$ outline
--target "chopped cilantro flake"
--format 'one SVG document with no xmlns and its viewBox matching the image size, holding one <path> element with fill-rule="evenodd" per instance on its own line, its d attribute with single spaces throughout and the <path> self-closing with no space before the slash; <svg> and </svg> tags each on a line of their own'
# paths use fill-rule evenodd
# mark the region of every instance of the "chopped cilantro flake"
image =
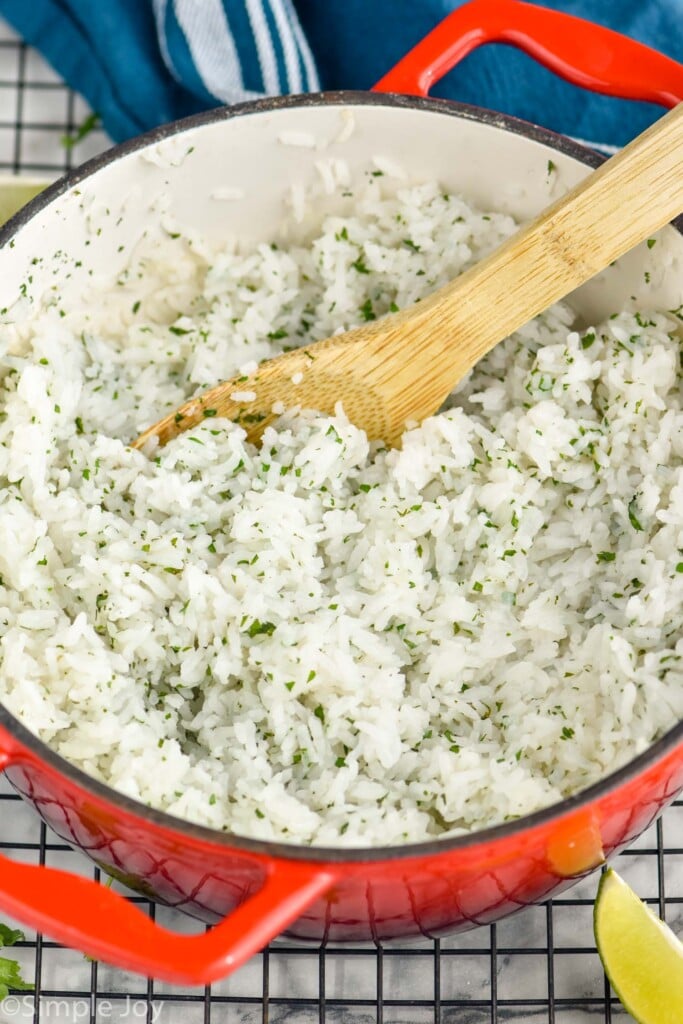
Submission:
<svg viewBox="0 0 683 1024">
<path fill-rule="evenodd" d="M 637 531 L 643 531 L 643 527 L 637 517 L 637 496 L 634 496 L 628 506 L 628 516 L 632 527 Z"/>
<path fill-rule="evenodd" d="M 364 321 L 371 321 L 376 319 L 376 315 L 374 311 L 371 299 L 368 298 L 359 309 Z"/>
<path fill-rule="evenodd" d="M 254 619 L 247 630 L 248 635 L 253 638 L 258 635 L 266 635 L 271 636 L 274 632 L 276 628 L 274 623 L 268 621 L 261 623 L 258 619 Z"/>
</svg>

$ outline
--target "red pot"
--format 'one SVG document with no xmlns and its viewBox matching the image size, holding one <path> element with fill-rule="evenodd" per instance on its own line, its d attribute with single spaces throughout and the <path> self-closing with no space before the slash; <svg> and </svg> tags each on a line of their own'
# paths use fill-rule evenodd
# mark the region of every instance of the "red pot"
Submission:
<svg viewBox="0 0 683 1024">
<path fill-rule="evenodd" d="M 525 818 L 465 837 L 392 848 L 352 850 L 307 848 L 224 835 L 149 809 L 93 780 L 52 752 L 0 707 L 0 765 L 13 785 L 57 834 L 132 888 L 216 926 L 197 937 L 178 936 L 156 925 L 120 896 L 88 879 L 0 857 L 0 908 L 11 916 L 99 959 L 173 982 L 207 984 L 236 968 L 282 930 L 299 939 L 358 940 L 439 934 L 486 923 L 561 890 L 637 837 L 683 788 L 683 723 L 678 724 L 641 756 L 576 797 Z M 430 84 L 482 41 L 503 41 L 518 46 L 570 80 L 599 92 L 673 105 L 683 97 L 683 66 L 637 43 L 569 16 L 510 0 L 475 0 L 454 12 L 368 94 L 341 93 L 270 100 L 217 111 L 164 128 L 110 151 L 53 186 L 10 223 L 0 238 L 0 273 L 5 291 L 25 280 L 38 243 L 45 253 L 54 238 L 77 251 L 83 228 L 75 213 L 89 187 L 105 202 L 125 181 L 149 197 L 159 186 L 159 173 L 150 162 L 141 170 L 139 151 L 187 134 L 212 157 L 176 172 L 182 183 L 177 204 L 210 192 L 211 176 L 221 154 L 247 154 L 245 175 L 260 167 L 272 179 L 273 138 L 282 126 L 315 127 L 342 107 L 353 110 L 363 131 L 405 151 L 407 134 L 417 159 L 429 159 L 466 137 L 471 181 L 497 173 L 536 183 L 550 153 L 569 184 L 601 160 L 596 154 L 552 133 L 491 112 L 439 101 L 382 95 L 378 92 L 425 95 Z M 642 275 L 638 256 L 606 277 L 609 296 L 628 295 Z M 87 252 L 92 266 L 111 266 L 115 250 L 97 237 Z M 280 146 L 281 174 L 299 173 L 306 154 L 285 154 Z M 670 247 L 683 257 L 683 240 L 673 227 L 664 231 Z M 600 305 L 599 285 L 589 287 L 587 305 Z M 679 286 L 661 276 L 659 299 Z M 493 145 L 500 167 L 491 171 L 485 158 Z M 266 223 L 272 214 L 265 195 L 261 217 Z"/>
</svg>

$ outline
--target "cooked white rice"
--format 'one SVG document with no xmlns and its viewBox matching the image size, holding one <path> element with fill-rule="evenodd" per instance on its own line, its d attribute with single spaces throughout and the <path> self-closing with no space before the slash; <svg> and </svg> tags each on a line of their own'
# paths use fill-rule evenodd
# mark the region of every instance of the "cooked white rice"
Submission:
<svg viewBox="0 0 683 1024">
<path fill-rule="evenodd" d="M 412 302 L 482 256 L 515 228 L 508 216 L 481 212 L 427 184 L 383 198 L 373 176 L 352 218 L 329 218 L 309 248 L 211 253 L 195 240 L 173 238 L 107 289 L 93 287 L 78 309 L 47 303 L 27 322 L 1 328 L 0 545 L 0 700 L 62 756 L 118 790 L 177 816 L 245 835 L 327 845 L 392 844 L 466 832 L 526 814 L 581 789 L 636 755 L 683 715 L 683 418 L 677 321 L 660 313 L 620 314 L 579 334 L 566 307 L 557 306 L 492 352 L 453 397 L 451 408 L 406 434 L 401 451 L 373 444 L 343 416 L 285 416 L 255 449 L 231 423 L 212 420 L 170 444 L 153 461 L 126 446 L 144 427 L 192 393 L 266 356 Z"/>
</svg>

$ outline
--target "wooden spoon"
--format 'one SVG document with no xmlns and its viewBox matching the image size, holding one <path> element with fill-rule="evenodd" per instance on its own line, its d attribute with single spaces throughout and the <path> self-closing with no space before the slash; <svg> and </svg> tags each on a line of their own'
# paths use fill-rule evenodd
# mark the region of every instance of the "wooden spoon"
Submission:
<svg viewBox="0 0 683 1024">
<path fill-rule="evenodd" d="M 161 445 L 210 416 L 225 417 L 242 425 L 251 440 L 258 440 L 265 426 L 277 416 L 275 409 L 299 407 L 331 413 L 340 401 L 348 418 L 370 436 L 397 446 L 407 421 L 419 422 L 439 408 L 458 381 L 498 342 L 594 275 L 683 211 L 683 102 L 481 262 L 409 309 L 263 362 L 253 374 L 229 380 L 192 399 L 145 431 L 132 446 L 140 449 L 155 436 Z"/>
</svg>

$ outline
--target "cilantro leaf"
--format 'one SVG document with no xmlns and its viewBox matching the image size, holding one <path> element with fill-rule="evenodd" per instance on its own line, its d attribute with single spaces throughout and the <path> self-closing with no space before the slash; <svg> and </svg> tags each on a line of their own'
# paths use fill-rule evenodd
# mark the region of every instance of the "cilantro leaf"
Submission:
<svg viewBox="0 0 683 1024">
<path fill-rule="evenodd" d="M 98 113 L 91 112 L 76 129 L 73 134 L 62 136 L 60 140 L 61 144 L 65 149 L 70 150 L 85 138 L 93 131 L 100 126 L 100 118 Z"/>
<path fill-rule="evenodd" d="M 0 923 L 0 947 L 9 947 L 13 946 L 18 942 L 22 941 L 26 938 L 22 930 L 16 929 L 11 929 L 7 925 Z"/>
<path fill-rule="evenodd" d="M 33 983 L 26 982 L 22 977 L 20 965 L 16 961 L 0 957 L 0 1001 L 4 1000 L 8 995 L 10 990 L 25 991 L 32 991 L 35 987 Z"/>
</svg>

